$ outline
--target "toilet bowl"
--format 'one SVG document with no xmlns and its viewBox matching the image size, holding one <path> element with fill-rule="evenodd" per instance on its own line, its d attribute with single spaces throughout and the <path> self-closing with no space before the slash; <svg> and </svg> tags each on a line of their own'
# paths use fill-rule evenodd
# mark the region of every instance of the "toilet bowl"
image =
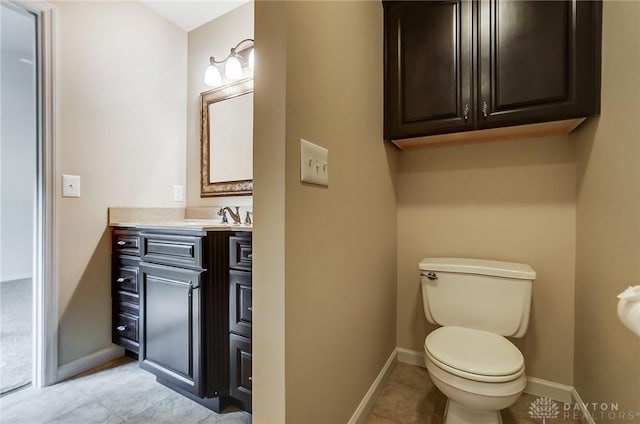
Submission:
<svg viewBox="0 0 640 424">
<path fill-rule="evenodd" d="M 433 383 L 447 398 L 447 408 L 445 412 L 445 424 L 501 424 L 500 410 L 511 406 L 521 395 L 526 385 L 524 358 L 516 346 L 503 336 L 521 337 L 525 334 L 529 319 L 532 283 L 537 275 L 529 265 L 489 260 L 454 258 L 425 258 L 419 265 L 425 316 L 429 322 L 441 326 L 426 337 L 424 345 L 426 367 Z"/>
<path fill-rule="evenodd" d="M 440 328 L 429 334 L 425 342 L 425 363 L 430 376 L 434 384 L 448 399 L 447 408 L 445 412 L 445 424 L 497 424 L 502 422 L 499 411 L 512 405 L 522 393 L 526 385 L 526 377 L 524 371 L 524 360 L 518 349 L 502 336 L 484 331 L 451 326 Z"/>
</svg>

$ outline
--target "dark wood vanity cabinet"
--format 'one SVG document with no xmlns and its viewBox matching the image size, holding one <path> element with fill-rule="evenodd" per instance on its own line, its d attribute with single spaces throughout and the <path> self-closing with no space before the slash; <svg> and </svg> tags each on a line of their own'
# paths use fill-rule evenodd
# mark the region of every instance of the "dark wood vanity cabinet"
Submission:
<svg viewBox="0 0 640 424">
<path fill-rule="evenodd" d="M 207 406 L 219 411 L 223 409 L 228 401 L 228 323 L 229 299 L 228 278 L 229 266 L 228 242 L 230 233 L 225 231 L 202 232 L 191 230 L 143 230 L 140 234 L 140 283 L 141 287 L 140 304 L 140 321 L 141 329 L 139 363 L 141 367 L 153 373 L 160 382 L 186 395 L 191 395 L 196 399 L 210 399 Z"/>
<path fill-rule="evenodd" d="M 251 233 L 170 229 L 132 229 L 114 228 L 113 233 L 113 342 L 125 347 L 131 356 L 137 356 L 141 367 L 156 375 L 158 381 L 180 393 L 218 412 L 232 402 L 250 411 L 251 365 L 250 331 L 251 319 Z M 237 364 L 235 352 L 241 348 L 241 365 Z M 230 255 L 230 248 L 239 249 Z M 241 337 L 240 345 L 235 337 Z M 237 291 L 234 284 L 239 284 Z"/>
<path fill-rule="evenodd" d="M 252 276 L 251 272 L 252 266 L 252 240 L 249 234 L 233 236 L 229 239 L 230 261 L 229 281 L 230 285 L 230 315 L 229 319 L 230 359 L 230 395 L 235 399 L 241 402 L 241 406 L 248 411 L 252 411 Z"/>
<path fill-rule="evenodd" d="M 391 140 L 473 130 L 582 118 L 598 114 L 600 101 L 600 55 L 601 3 L 597 1 L 566 0 L 554 1 L 461 0 L 457 1 L 384 1 L 385 15 L 385 139 Z"/>
</svg>

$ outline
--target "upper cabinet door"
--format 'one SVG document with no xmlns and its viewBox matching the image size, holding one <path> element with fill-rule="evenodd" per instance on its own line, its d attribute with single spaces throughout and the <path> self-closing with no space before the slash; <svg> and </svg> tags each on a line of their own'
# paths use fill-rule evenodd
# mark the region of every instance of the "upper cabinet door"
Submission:
<svg viewBox="0 0 640 424">
<path fill-rule="evenodd" d="M 594 31 L 600 12 L 601 2 L 572 0 L 562 1 L 530 1 L 480 0 L 478 13 L 479 35 L 479 67 L 478 128 L 486 128 L 583 117 L 599 113 L 600 78 L 599 73 L 599 31 Z"/>
<path fill-rule="evenodd" d="M 475 113 L 472 90 L 472 6 L 469 0 L 456 1 L 402 2 L 384 2 L 385 10 L 385 139 L 396 139 L 472 129 Z"/>
</svg>

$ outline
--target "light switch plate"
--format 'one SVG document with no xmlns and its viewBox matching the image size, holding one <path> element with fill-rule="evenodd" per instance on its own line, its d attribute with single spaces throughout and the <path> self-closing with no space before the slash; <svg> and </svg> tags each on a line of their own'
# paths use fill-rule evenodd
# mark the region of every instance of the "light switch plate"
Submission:
<svg viewBox="0 0 640 424">
<path fill-rule="evenodd" d="M 173 185 L 173 201 L 180 202 L 184 201 L 184 189 L 183 185 Z"/>
<path fill-rule="evenodd" d="M 72 197 L 79 198 L 81 193 L 80 176 L 74 175 L 63 175 L 62 178 L 62 197 Z"/>
<path fill-rule="evenodd" d="M 300 171 L 301 181 L 309 183 L 328 187 L 329 175 L 328 149 L 322 147 L 303 139 L 300 139 L 301 147 L 301 173 Z"/>
</svg>

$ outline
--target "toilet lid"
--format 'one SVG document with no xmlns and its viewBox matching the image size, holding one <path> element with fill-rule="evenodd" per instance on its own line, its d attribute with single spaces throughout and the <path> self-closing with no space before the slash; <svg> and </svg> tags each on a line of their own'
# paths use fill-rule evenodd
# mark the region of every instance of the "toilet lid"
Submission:
<svg viewBox="0 0 640 424">
<path fill-rule="evenodd" d="M 425 340 L 425 348 L 435 359 L 448 366 L 468 373 L 486 376 L 506 376 L 515 374 L 522 370 L 524 363 L 524 359 L 520 351 L 510 341 L 499 335 L 485 331 L 452 326 L 444 326 L 430 333 Z"/>
</svg>

